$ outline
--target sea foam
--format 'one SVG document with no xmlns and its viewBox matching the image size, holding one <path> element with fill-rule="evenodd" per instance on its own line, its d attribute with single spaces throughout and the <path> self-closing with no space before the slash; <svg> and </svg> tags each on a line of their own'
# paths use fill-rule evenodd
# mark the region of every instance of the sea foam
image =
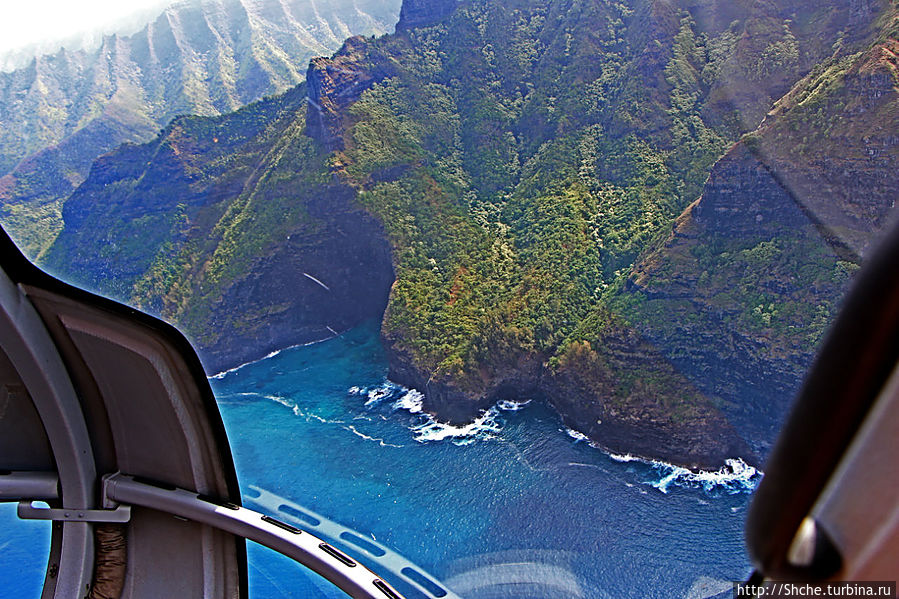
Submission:
<svg viewBox="0 0 899 599">
<path fill-rule="evenodd" d="M 481 413 L 473 422 L 461 425 L 454 425 L 437 421 L 429 415 L 425 414 L 425 421 L 412 427 L 413 439 L 421 443 L 443 441 L 449 439 L 456 445 L 467 445 L 479 440 L 487 440 L 495 438 L 495 433 L 499 433 L 502 429 L 501 424 L 497 421 L 498 411 L 495 406 Z"/>
<path fill-rule="evenodd" d="M 386 442 L 384 439 L 371 436 L 360 431 L 353 425 L 343 426 L 344 429 L 349 431 L 361 438 L 365 440 L 370 441 L 377 442 L 381 447 L 385 447 L 402 448 L 403 446 Z"/>
<path fill-rule="evenodd" d="M 715 471 L 702 470 L 694 471 L 684 467 L 657 460 L 648 459 L 628 454 L 617 454 L 607 451 L 589 440 L 586 435 L 573 429 L 565 429 L 569 436 L 578 441 L 587 441 L 591 447 L 601 450 L 613 461 L 621 463 L 639 463 L 650 467 L 655 475 L 652 479 L 643 482 L 667 494 L 672 486 L 687 488 L 701 488 L 709 493 L 718 493 L 735 494 L 743 492 L 751 493 L 755 489 L 763 474 L 760 470 L 747 464 L 740 458 L 725 459 L 725 465 Z"/>
<path fill-rule="evenodd" d="M 468 445 L 477 441 L 495 438 L 495 434 L 501 431 L 502 426 L 498 418 L 500 410 L 506 411 L 519 410 L 529 402 L 503 401 L 483 412 L 471 422 L 463 425 L 455 425 L 441 422 L 424 411 L 424 395 L 420 392 L 386 380 L 380 385 L 371 388 L 354 386 L 347 390 L 349 396 L 365 397 L 364 405 L 365 409 L 373 409 L 379 405 L 386 405 L 392 412 L 403 411 L 418 418 L 409 428 L 415 441 L 422 443 L 449 441 L 458 446 Z"/>
<path fill-rule="evenodd" d="M 565 432 L 576 441 L 585 441 L 589 443 L 589 438 L 584 434 L 576 430 L 569 428 L 564 428 Z"/>
<path fill-rule="evenodd" d="M 517 411 L 522 409 L 532 402 L 529 400 L 519 401 L 507 400 L 501 400 L 497 402 L 496 406 L 499 410 L 504 411 Z"/>
<path fill-rule="evenodd" d="M 396 408 L 403 407 L 411 410 L 417 406 L 419 412 L 421 409 L 421 401 L 423 398 L 419 392 L 411 390 L 390 381 L 386 381 L 380 385 L 371 388 L 355 386 L 349 388 L 347 392 L 349 396 L 358 396 L 365 397 L 364 407 L 369 408 L 380 403 L 385 400 L 393 400 L 399 397 L 399 401 L 406 402 L 405 405 L 399 406 L 395 403 Z"/>
<path fill-rule="evenodd" d="M 291 345 L 284 348 L 275 350 L 260 358 L 249 361 L 207 377 L 209 379 L 222 380 L 228 375 L 238 371 L 248 366 L 260 363 L 275 357 L 282 353 L 282 352 L 302 347 L 306 347 L 325 342 L 340 336 L 340 334 L 334 331 L 330 327 L 326 327 L 334 334 L 331 336 L 303 343 Z"/>
<path fill-rule="evenodd" d="M 656 475 L 650 480 L 643 482 L 667 494 L 672 486 L 687 488 L 700 488 L 709 493 L 718 493 L 735 494 L 745 492 L 751 493 L 756 487 L 763 473 L 755 467 L 747 464 L 740 458 L 725 459 L 725 465 L 716 471 L 702 470 L 695 471 L 684 467 L 660 461 L 643 459 L 629 455 L 608 454 L 610 458 L 619 462 L 637 462 L 648 465 Z"/>
<path fill-rule="evenodd" d="M 416 390 L 406 390 L 393 405 L 393 408 L 399 410 L 405 410 L 413 414 L 419 414 L 423 412 L 423 407 L 424 395 Z"/>
</svg>

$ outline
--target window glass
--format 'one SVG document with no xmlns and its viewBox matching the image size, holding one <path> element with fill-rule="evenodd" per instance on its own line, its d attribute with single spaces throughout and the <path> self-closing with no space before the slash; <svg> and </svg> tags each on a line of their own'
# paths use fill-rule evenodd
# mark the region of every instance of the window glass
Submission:
<svg viewBox="0 0 899 599">
<path fill-rule="evenodd" d="M 46 572 L 50 543 L 51 523 L 46 521 L 20 520 L 16 515 L 16 503 L 0 503 L 0 599 L 27 599 L 40 597 Z"/>
</svg>

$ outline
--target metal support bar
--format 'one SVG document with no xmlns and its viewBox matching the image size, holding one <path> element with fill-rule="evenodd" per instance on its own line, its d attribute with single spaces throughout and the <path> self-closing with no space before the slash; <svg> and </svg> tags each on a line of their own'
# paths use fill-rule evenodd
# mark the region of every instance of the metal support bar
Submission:
<svg viewBox="0 0 899 599">
<path fill-rule="evenodd" d="M 83 509 L 94 508 L 93 497 L 98 480 L 91 442 L 79 399 L 59 352 L 43 321 L 22 289 L 12 281 L 5 270 L 0 269 L 0 345 L 10 360 L 34 405 L 49 440 L 59 476 L 60 493 L 68 505 Z M 48 571 L 42 596 L 60 598 L 81 597 L 93 578 L 94 537 L 89 525 L 75 522 L 67 522 L 53 528 L 50 561 L 58 565 L 54 572 Z M 5 235 L 0 235 L 0 245 L 5 253 L 8 247 Z M 3 255 L 4 264 L 8 256 Z"/>
<path fill-rule="evenodd" d="M 401 595 L 365 567 L 317 537 L 276 519 L 237 505 L 175 487 L 136 479 L 124 474 L 106 475 L 103 480 L 105 498 L 116 502 L 149 508 L 208 525 L 256 542 L 281 553 L 319 574 L 355 599 L 401 599 Z"/>
<path fill-rule="evenodd" d="M 0 471 L 0 501 L 46 500 L 58 498 L 58 475 L 53 472 Z"/>
<path fill-rule="evenodd" d="M 95 510 L 56 508 L 45 508 L 35 507 L 32 501 L 20 501 L 17 508 L 17 515 L 20 519 L 29 520 L 44 520 L 101 523 L 124 523 L 130 521 L 130 505 L 121 505 L 109 510 L 101 509 Z"/>
<path fill-rule="evenodd" d="M 377 569 L 382 572 L 390 571 L 396 579 L 401 579 L 416 589 L 425 597 L 432 599 L 461 599 L 458 595 L 410 560 L 375 540 L 344 526 L 287 499 L 258 486 L 249 485 L 248 489 L 250 493 L 258 494 L 258 497 L 248 496 L 248 501 L 259 506 L 272 514 L 279 514 L 291 521 L 298 523 L 316 534 L 354 547 L 364 552 L 369 560 L 377 564 Z M 532 564 L 534 570 L 538 568 L 537 564 Z"/>
</svg>

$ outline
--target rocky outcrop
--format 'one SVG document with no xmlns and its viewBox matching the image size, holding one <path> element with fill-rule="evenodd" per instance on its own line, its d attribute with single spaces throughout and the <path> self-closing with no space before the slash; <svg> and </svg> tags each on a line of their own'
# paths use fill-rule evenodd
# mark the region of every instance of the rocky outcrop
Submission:
<svg viewBox="0 0 899 599">
<path fill-rule="evenodd" d="M 657 346 L 634 329 L 620 322 L 609 326 L 597 340 L 576 343 L 569 348 L 556 368 L 548 373 L 543 382 L 544 393 L 567 425 L 585 434 L 595 443 L 614 453 L 626 454 L 698 468 L 716 469 L 722 466 L 727 459 L 738 456 L 749 463 L 758 464 L 759 458 L 743 439 L 734 425 L 728 421 L 716 405 L 670 361 L 660 352 Z"/>
<path fill-rule="evenodd" d="M 471 386 L 464 388 L 451 377 L 424 370 L 416 364 L 417 360 L 404 346 L 403 335 L 397 331 L 382 330 L 382 338 L 388 359 L 390 379 L 405 386 L 421 390 L 424 395 L 423 408 L 442 421 L 454 424 L 464 424 L 472 421 L 483 411 L 503 399 L 519 399 L 546 398 L 542 384 L 545 368 L 542 360 L 536 355 L 521 355 L 518 359 L 499 364 L 492 368 L 485 367 L 485 379 L 477 389 Z"/>
<path fill-rule="evenodd" d="M 433 25 L 450 15 L 459 5 L 463 4 L 466 0 L 404 0 L 400 9 L 399 20 L 396 26 L 396 32 L 399 33 L 413 28 Z"/>
<path fill-rule="evenodd" d="M 479 392 L 461 388 L 451 378 L 436 376 L 416 368 L 414 358 L 401 349 L 401 343 L 387 335 L 384 342 L 390 364 L 389 379 L 424 393 L 423 408 L 441 421 L 457 424 L 470 423 L 482 412 L 500 400 L 539 400 L 547 403 L 559 414 L 565 425 L 585 435 L 595 444 L 613 453 L 660 460 L 695 468 L 720 468 L 727 459 L 739 456 L 749 463 L 758 464 L 759 458 L 715 405 L 648 340 L 631 327 L 618 322 L 592 342 L 583 341 L 573 344 L 558 363 L 551 366 L 537 355 L 527 355 L 490 373 L 489 381 Z"/>
<path fill-rule="evenodd" d="M 348 38 L 332 58 L 319 57 L 311 60 L 307 72 L 308 104 L 306 122 L 307 134 L 329 151 L 344 149 L 343 135 L 347 109 L 368 89 L 394 74 L 395 70 L 387 58 L 369 45 L 363 37 Z"/>
</svg>

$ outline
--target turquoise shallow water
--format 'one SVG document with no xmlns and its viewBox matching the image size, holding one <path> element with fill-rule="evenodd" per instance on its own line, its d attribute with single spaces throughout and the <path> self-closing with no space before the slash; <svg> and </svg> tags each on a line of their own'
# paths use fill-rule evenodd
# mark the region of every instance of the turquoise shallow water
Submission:
<svg viewBox="0 0 899 599">
<path fill-rule="evenodd" d="M 730 589 L 729 581 L 746 578 L 749 568 L 742 542 L 742 524 L 755 475 L 735 464 L 738 473 L 698 476 L 660 464 L 650 464 L 600 452 L 563 426 L 552 412 L 537 402 L 520 405 L 503 402 L 470 427 L 443 427 L 418 411 L 418 394 L 386 383 L 386 364 L 374 323 L 320 344 L 289 349 L 211 379 L 229 433 L 246 504 L 323 535 L 322 521 L 334 530 L 355 531 L 327 539 L 383 572 L 387 579 L 411 597 L 422 596 L 407 579 L 426 575 L 439 582 L 434 590 L 464 597 L 581 597 L 585 598 L 708 597 Z M 325 583 L 268 550 L 250 544 L 251 597 L 343 597 Z M 7 555 L 35 554 L 34 546 L 46 546 L 47 528 L 14 521 L 13 511 L 3 508 L 0 541 L 0 598 L 37 597 L 44 564 L 25 574 L 9 565 Z M 368 538 L 373 552 L 385 547 L 395 559 L 385 566 L 362 551 Z M 412 561 L 414 572 L 396 575 Z M 291 500 L 271 502 L 271 494 Z"/>
</svg>

